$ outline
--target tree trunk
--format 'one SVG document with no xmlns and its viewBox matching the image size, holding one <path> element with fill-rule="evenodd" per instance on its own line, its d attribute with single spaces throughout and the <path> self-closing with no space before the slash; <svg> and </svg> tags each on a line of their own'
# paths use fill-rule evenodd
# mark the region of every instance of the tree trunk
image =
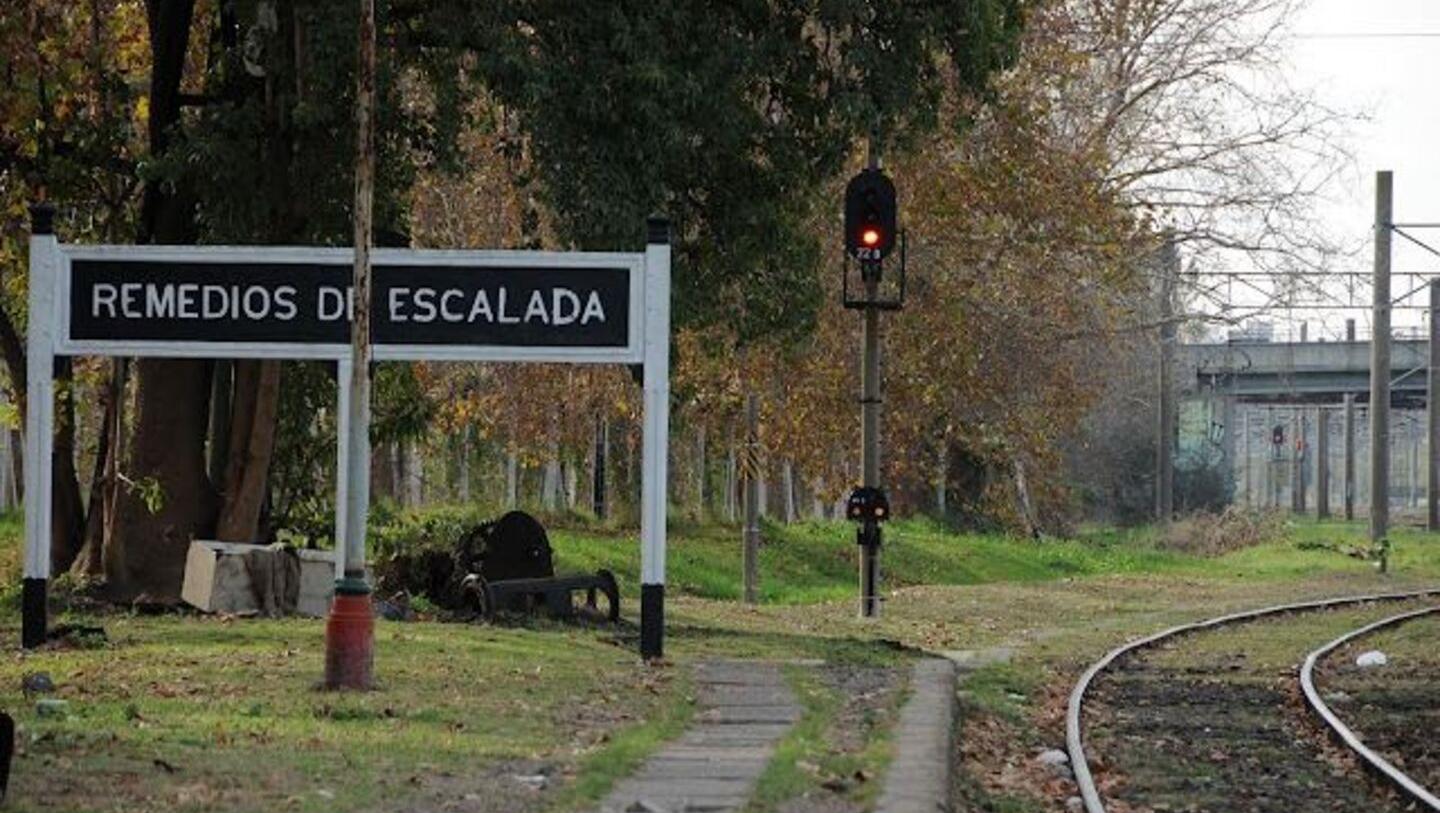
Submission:
<svg viewBox="0 0 1440 813">
<path fill-rule="evenodd" d="M 117 537 L 118 508 L 124 486 L 120 476 L 122 459 L 124 452 L 126 398 L 129 369 L 129 359 L 117 358 L 112 360 L 112 373 L 107 389 L 106 434 L 109 438 L 109 450 L 105 459 L 104 485 L 100 507 L 100 525 L 98 538 L 87 540 L 87 550 L 72 568 L 76 573 L 92 578 L 104 577 L 105 570 L 105 552 Z M 93 501 L 90 510 L 92 515 L 97 511 Z"/>
<path fill-rule="evenodd" d="M 403 507 L 407 507 L 408 490 L 406 486 L 408 475 L 406 468 L 408 460 L 405 450 L 406 443 L 405 439 L 399 439 L 389 444 L 389 459 L 391 471 L 392 495 L 396 502 Z"/>
<path fill-rule="evenodd" d="M 123 410 L 124 380 L 128 361 L 124 358 L 113 358 L 104 396 L 105 406 L 86 517 L 85 540 L 80 553 L 71 567 L 71 573 L 88 578 L 97 578 L 103 576 L 103 549 L 108 536 L 107 532 L 113 525 L 115 487 L 117 483 L 118 459 L 122 449 L 123 439 L 122 425 L 119 416 Z"/>
<path fill-rule="evenodd" d="M 756 483 L 755 488 L 757 489 L 756 502 L 756 509 L 760 518 L 769 517 L 769 494 L 768 481 L 765 475 L 765 469 L 759 468 L 756 474 Z"/>
<path fill-rule="evenodd" d="M 15 505 L 23 503 L 24 493 L 24 449 L 23 438 L 19 430 L 10 430 L 9 435 L 10 450 L 7 462 L 10 467 L 11 487 Z"/>
<path fill-rule="evenodd" d="M 752 392 L 746 396 L 746 454 L 743 469 L 744 493 L 743 568 L 743 597 L 745 602 L 753 604 L 758 601 L 759 583 L 758 560 L 760 541 L 760 525 L 762 490 L 760 473 L 761 469 L 761 458 L 758 434 L 758 397 Z"/>
<path fill-rule="evenodd" d="M 608 511 L 607 498 L 608 420 L 600 414 L 597 418 L 592 470 L 592 508 L 597 519 L 606 520 Z"/>
<path fill-rule="evenodd" d="M 549 447 L 543 475 L 542 490 L 542 506 L 548 512 L 552 512 L 558 509 L 560 501 L 559 494 L 561 487 L 561 479 L 558 442 L 552 440 Z"/>
<path fill-rule="evenodd" d="M 697 425 L 696 430 L 695 492 L 695 518 L 697 522 L 703 522 L 706 514 L 706 474 L 706 431 L 704 425 Z"/>
<path fill-rule="evenodd" d="M 1035 539 L 1039 539 L 1041 535 L 1040 529 L 1033 510 L 1032 503 L 1023 463 L 1018 457 L 1013 460 L 1013 474 L 1021 516 L 1027 530 L 1028 535 Z"/>
<path fill-rule="evenodd" d="M 208 421 L 209 381 L 207 363 L 194 360 L 142 359 L 136 363 L 137 395 L 136 429 L 132 442 L 132 468 L 137 478 L 153 478 L 163 493 L 164 503 L 155 513 L 136 489 L 127 489 L 119 503 L 116 540 L 104 552 L 106 576 L 115 598 L 126 601 L 142 591 L 161 601 L 178 597 L 190 539 L 211 535 L 218 503 L 205 466 L 205 435 Z M 151 66 L 148 126 L 149 154 L 157 159 L 168 152 L 171 129 L 180 121 L 180 87 L 185 65 L 195 0 L 146 0 Z M 193 200 L 182 184 L 153 182 L 146 184 L 141 205 L 139 243 L 186 244 L 194 242 Z"/>
<path fill-rule="evenodd" d="M 457 474 L 458 484 L 458 499 L 463 504 L 469 504 L 471 496 L 470 469 L 472 453 L 471 443 L 472 429 L 468 424 L 461 429 L 460 448 L 460 456 Z"/>
<path fill-rule="evenodd" d="M 14 487 L 13 474 L 9 461 L 13 454 L 10 432 L 6 431 L 0 437 L 0 511 L 8 511 L 18 508 L 18 503 Z M 0 392 L 0 405 L 5 402 L 4 394 Z"/>
<path fill-rule="evenodd" d="M 207 443 L 208 471 L 212 483 L 225 483 L 233 416 L 232 403 L 235 397 L 234 386 L 235 362 L 228 360 L 217 360 L 213 362 L 212 375 L 211 404 Z"/>
<path fill-rule="evenodd" d="M 422 455 L 420 450 L 421 440 L 414 438 L 408 438 L 402 443 L 403 466 L 405 477 L 403 484 L 406 493 L 405 502 L 410 508 L 420 508 L 424 502 L 424 476 Z"/>
<path fill-rule="evenodd" d="M 518 507 L 519 501 L 518 497 L 519 487 L 518 454 L 512 445 L 507 447 L 505 463 L 505 480 L 506 484 L 505 505 L 508 510 L 514 510 Z"/>
<path fill-rule="evenodd" d="M 217 538 L 227 541 L 260 542 L 259 521 L 267 490 L 269 469 L 274 449 L 281 380 L 281 362 L 274 360 L 246 360 L 235 362 L 235 402 L 230 433 L 230 448 L 227 460 L 223 501 L 216 531 Z"/>
<path fill-rule="evenodd" d="M 104 552 L 106 578 L 116 600 L 127 601 L 143 592 L 160 601 L 178 598 L 188 546 L 192 539 L 212 537 L 220 501 L 206 473 L 204 441 L 208 420 L 209 383 L 204 374 L 205 362 L 190 360 L 139 359 L 136 363 L 138 397 L 131 467 L 137 478 L 152 478 L 159 487 L 163 502 L 153 514 L 140 488 L 125 488 L 119 503 L 118 535 Z"/>
<path fill-rule="evenodd" d="M 53 464 L 53 483 L 51 568 L 54 573 L 66 572 L 79 554 L 84 542 L 84 509 L 75 464 L 75 418 L 73 368 L 72 359 L 60 356 L 56 360 L 55 381 L 58 406 L 52 454 Z"/>
<path fill-rule="evenodd" d="M 782 472 L 782 483 L 784 490 L 784 519 L 787 524 L 795 523 L 797 516 L 795 490 L 796 486 L 793 462 L 787 458 L 783 463 Z"/>
<path fill-rule="evenodd" d="M 948 514 L 947 486 L 948 474 L 947 457 L 943 441 L 940 450 L 935 479 L 935 504 L 937 516 L 943 519 Z"/>
<path fill-rule="evenodd" d="M 731 443 L 728 449 L 725 474 L 726 478 L 726 483 L 724 507 L 726 521 L 733 522 L 737 519 L 737 492 L 739 487 L 737 451 L 735 445 L 732 431 Z"/>
</svg>

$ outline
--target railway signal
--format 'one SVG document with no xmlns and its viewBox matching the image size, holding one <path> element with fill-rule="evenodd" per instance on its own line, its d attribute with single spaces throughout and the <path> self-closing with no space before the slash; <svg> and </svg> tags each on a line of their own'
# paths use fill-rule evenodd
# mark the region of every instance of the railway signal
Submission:
<svg viewBox="0 0 1440 813">
<path fill-rule="evenodd" d="M 862 171 L 852 178 L 847 186 L 845 201 L 845 233 L 847 253 L 861 263 L 882 260 L 888 257 L 896 245 L 897 231 L 897 203 L 895 186 L 881 170 L 873 166 Z"/>
<path fill-rule="evenodd" d="M 881 525 L 892 513 L 879 479 L 880 359 L 878 312 L 902 308 L 905 289 L 905 241 L 899 228 L 896 187 L 880 168 L 872 153 L 870 165 L 852 178 L 846 187 L 844 203 L 844 260 L 842 294 L 844 307 L 863 311 L 863 355 L 861 377 L 862 483 L 848 499 L 847 516 L 859 524 L 856 537 L 859 548 L 860 615 L 867 618 L 878 614 L 879 553 L 882 541 Z M 850 268 L 853 261 L 860 271 L 860 281 L 852 293 Z M 891 263 L 892 281 L 885 283 L 887 264 L 898 246 L 898 262 Z"/>
</svg>

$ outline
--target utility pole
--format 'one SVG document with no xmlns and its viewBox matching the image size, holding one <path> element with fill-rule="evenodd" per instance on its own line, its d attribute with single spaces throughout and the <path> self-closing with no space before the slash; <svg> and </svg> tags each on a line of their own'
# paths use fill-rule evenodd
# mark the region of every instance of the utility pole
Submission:
<svg viewBox="0 0 1440 813">
<path fill-rule="evenodd" d="M 1177 331 L 1174 321 L 1173 286 L 1178 266 L 1178 252 L 1173 241 L 1168 239 L 1161 248 L 1159 298 L 1160 314 L 1158 379 L 1155 496 L 1156 520 L 1162 524 L 1168 524 L 1173 517 L 1174 474 L 1175 412 L 1173 357 Z"/>
<path fill-rule="evenodd" d="M 369 495 L 370 461 L 371 260 L 374 178 L 375 173 L 374 108 L 376 76 L 375 11 L 374 0 L 360 0 L 356 103 L 357 147 L 354 210 L 354 267 L 347 444 L 347 499 L 343 540 L 344 576 L 338 580 L 326 631 L 325 688 L 367 690 L 373 687 L 374 623 L 370 589 L 365 572 L 365 545 Z"/>
<path fill-rule="evenodd" d="M 1355 441 L 1355 398 L 1353 393 L 1345 393 L 1343 397 L 1343 444 L 1344 448 L 1343 473 L 1343 518 L 1348 521 L 1354 521 L 1354 506 L 1356 490 Z"/>
<path fill-rule="evenodd" d="M 758 395 L 751 391 L 746 398 L 746 435 L 744 463 L 742 467 L 743 481 L 744 520 L 742 566 L 743 576 L 743 598 L 746 604 L 758 603 L 759 595 L 758 559 L 760 543 L 760 460 Z"/>
<path fill-rule="evenodd" d="M 1437 407 L 1437 390 L 1440 386 L 1440 280 L 1432 280 L 1429 287 L 1430 299 L 1429 311 L 1430 325 L 1428 346 L 1426 419 L 1427 433 L 1426 451 L 1427 469 L 1427 531 L 1440 531 L 1440 467 L 1437 463 L 1437 453 L 1440 449 L 1440 411 Z"/>
<path fill-rule="evenodd" d="M 1389 429 L 1391 344 L 1391 227 L 1393 220 L 1393 174 L 1389 171 L 1379 171 L 1376 176 L 1372 321 L 1369 422 L 1371 470 L 1370 479 L 1370 540 L 1377 545 L 1387 538 L 1389 514 Z"/>
<path fill-rule="evenodd" d="M 1328 519 L 1330 515 L 1329 427 L 1329 409 L 1320 406 L 1316 412 L 1316 446 L 1315 450 L 1316 470 L 1316 503 L 1317 519 Z"/>
</svg>

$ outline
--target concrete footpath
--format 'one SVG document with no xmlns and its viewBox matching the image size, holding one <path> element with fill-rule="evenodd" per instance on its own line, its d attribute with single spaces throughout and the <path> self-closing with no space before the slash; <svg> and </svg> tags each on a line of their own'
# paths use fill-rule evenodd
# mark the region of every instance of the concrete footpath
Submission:
<svg viewBox="0 0 1440 813">
<path fill-rule="evenodd" d="M 910 685 L 910 696 L 901 711 L 894 735 L 895 748 L 892 761 L 883 781 L 883 787 L 876 809 L 877 813 L 940 813 L 951 810 L 949 797 L 956 686 L 955 666 L 949 659 L 929 659 L 916 662 L 913 668 Z"/>
<path fill-rule="evenodd" d="M 601 813 L 715 813 L 738 810 L 746 804 L 777 743 L 800 717 L 801 709 L 778 664 L 742 661 L 714 661 L 696 667 L 697 701 L 701 710 L 688 730 L 649 759 L 635 775 L 621 781 L 601 804 Z"/>
</svg>

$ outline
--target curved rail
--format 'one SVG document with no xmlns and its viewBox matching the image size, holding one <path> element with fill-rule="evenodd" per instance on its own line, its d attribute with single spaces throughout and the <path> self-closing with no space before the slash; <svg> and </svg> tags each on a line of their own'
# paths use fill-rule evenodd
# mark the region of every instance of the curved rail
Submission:
<svg viewBox="0 0 1440 813">
<path fill-rule="evenodd" d="M 1440 613 L 1440 607 L 1429 607 L 1387 618 L 1346 633 L 1310 653 L 1302 665 L 1299 679 L 1306 701 L 1339 739 L 1366 763 L 1406 794 L 1434 811 L 1440 811 L 1440 799 L 1370 748 L 1339 718 L 1321 698 L 1314 684 L 1313 673 L 1319 661 L 1345 644 L 1384 628 L 1395 626 L 1421 616 Z"/>
<path fill-rule="evenodd" d="M 1179 625 L 1127 643 L 1108 652 L 1084 672 L 1069 696 L 1066 721 L 1066 738 L 1067 750 L 1086 813 L 1107 813 L 1097 789 L 1084 750 L 1081 729 L 1081 712 L 1085 694 L 1094 678 L 1118 658 L 1176 636 L 1286 613 L 1382 601 L 1401 601 L 1440 595 L 1440 587 L 1419 591 L 1343 597 L 1285 604 L 1234 613 L 1197 622 Z"/>
</svg>

